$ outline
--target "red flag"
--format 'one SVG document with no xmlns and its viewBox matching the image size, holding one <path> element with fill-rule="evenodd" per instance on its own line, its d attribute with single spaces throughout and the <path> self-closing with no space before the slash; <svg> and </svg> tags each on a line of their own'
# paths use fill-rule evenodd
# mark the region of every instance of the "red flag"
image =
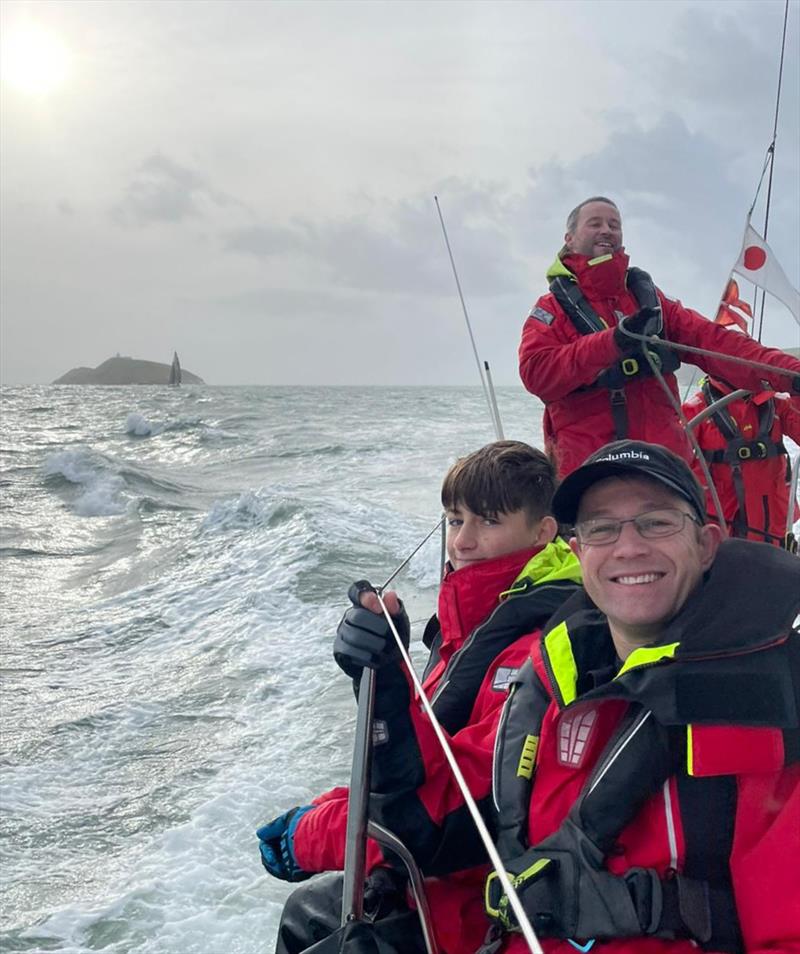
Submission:
<svg viewBox="0 0 800 954">
<path fill-rule="evenodd" d="M 752 311 L 749 304 L 739 299 L 739 293 L 738 283 L 731 277 L 723 296 L 722 302 L 743 312 L 752 319 Z"/>
<path fill-rule="evenodd" d="M 735 324 L 746 334 L 748 333 L 747 321 L 739 311 L 752 318 L 752 312 L 750 306 L 739 298 L 739 291 L 737 282 L 731 278 L 728 283 L 723 294 L 714 322 L 724 326 Z"/>
<path fill-rule="evenodd" d="M 724 326 L 735 324 L 740 327 L 742 331 L 746 334 L 748 333 L 747 321 L 744 317 L 725 304 L 720 304 L 717 314 L 714 322 Z"/>
</svg>

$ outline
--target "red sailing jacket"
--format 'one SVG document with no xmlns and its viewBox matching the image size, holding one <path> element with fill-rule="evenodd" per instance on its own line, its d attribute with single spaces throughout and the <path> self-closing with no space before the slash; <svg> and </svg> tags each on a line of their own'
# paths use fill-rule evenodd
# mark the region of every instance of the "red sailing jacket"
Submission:
<svg viewBox="0 0 800 954">
<path fill-rule="evenodd" d="M 800 764 L 783 767 L 781 753 L 767 752 L 763 764 L 753 766 L 761 743 L 756 735 L 763 730 L 728 730 L 715 728 L 717 735 L 698 728 L 694 737 L 695 775 L 737 775 L 736 831 L 731 862 L 736 888 L 736 901 L 748 954 L 767 951 L 795 954 L 800 951 L 800 895 L 790 859 L 800 857 Z M 539 745 L 536 789 L 529 818 L 530 844 L 541 842 L 557 828 L 580 793 L 597 758 L 613 734 L 626 707 L 616 700 L 599 704 L 584 760 L 578 769 L 561 764 L 558 754 L 561 712 L 554 704 L 544 721 Z M 608 862 L 608 871 L 621 876 L 634 867 L 654 868 L 665 878 L 670 868 L 682 872 L 687 853 L 678 780 L 674 777 L 641 810 L 638 816 L 621 834 L 615 855 Z M 697 954 L 698 947 L 691 941 L 639 938 L 596 943 L 592 951 L 626 954 Z M 574 948 L 566 941 L 546 940 L 541 943 L 546 954 L 574 954 Z M 505 954 L 528 954 L 525 941 L 514 938 L 502 949 Z M 708 768 L 699 764 L 707 757 Z"/>
<path fill-rule="evenodd" d="M 729 449 L 729 441 L 712 418 L 708 418 L 695 427 L 694 434 L 709 463 L 709 467 L 725 518 L 733 535 L 778 545 L 783 543 L 786 530 L 789 503 L 788 458 L 785 452 L 759 459 L 756 453 L 736 463 L 740 470 L 745 507 L 742 514 L 731 463 L 714 459 Z M 742 441 L 755 441 L 759 439 L 761 414 L 770 400 L 774 402 L 774 420 L 768 432 L 769 443 L 775 448 L 785 435 L 800 444 L 800 398 L 790 399 L 779 397 L 769 390 L 727 404 L 724 410 Z M 706 395 L 701 389 L 683 407 L 686 418 L 690 421 L 708 406 Z M 724 383 L 715 379 L 710 382 L 715 392 L 726 394 L 732 389 Z M 711 495 L 707 489 L 707 507 L 710 515 L 716 515 Z M 704 485 L 705 477 L 697 466 L 694 471 Z M 796 503 L 794 503 L 794 521 L 800 516 Z"/>
<path fill-rule="evenodd" d="M 576 589 L 581 576 L 577 562 L 565 543 L 559 540 L 538 551 L 526 550 L 447 572 L 440 589 L 438 607 L 440 638 L 435 639 L 423 686 L 439 719 L 455 746 L 462 770 L 469 776 L 472 763 L 490 763 L 496 721 L 505 700 L 508 681 L 528 656 L 531 640 L 554 610 Z M 425 888 L 442 954 L 459 954 L 477 949 L 489 926 L 481 905 L 476 903 L 486 871 L 482 867 L 450 874 L 447 878 L 426 877 Z M 293 840 L 297 861 L 305 871 L 339 870 L 343 867 L 347 809 L 347 788 L 338 788 L 313 801 L 317 808 L 302 817 Z M 437 777 L 430 786 L 425 783 L 427 753 L 421 751 L 401 725 L 390 732 L 395 753 L 408 740 L 408 757 L 396 759 L 414 779 L 407 784 L 407 798 L 394 801 L 392 814 L 378 819 L 406 842 L 405 825 L 410 824 L 416 837 L 419 810 L 435 824 L 451 809 Z M 400 723 L 406 722 L 421 709 L 418 702 L 410 704 L 413 690 L 404 672 L 400 677 Z M 385 692 L 380 681 L 386 672 L 379 670 L 375 715 L 378 719 L 392 689 Z M 378 845 L 368 842 L 367 869 L 384 862 Z M 427 875 L 428 865 L 420 864 Z"/>
<path fill-rule="evenodd" d="M 620 316 L 631 316 L 640 307 L 625 285 L 629 257 L 621 250 L 593 265 L 587 256 L 567 255 L 548 271 L 548 280 L 558 275 L 573 276 L 590 305 L 607 324 L 609 329 L 582 336 L 551 293 L 539 298 L 525 323 L 519 350 L 520 377 L 527 390 L 539 397 L 546 406 L 544 425 L 546 445 L 554 453 L 561 478 L 577 468 L 591 453 L 616 438 L 608 388 L 594 386 L 597 376 L 623 357 L 612 336 Z M 800 373 L 800 361 L 779 350 L 766 348 L 749 338 L 714 323 L 659 292 L 666 339 L 720 353 L 751 359 Z M 626 388 L 629 438 L 662 444 L 691 462 L 691 449 L 675 410 L 655 377 L 635 378 Z M 771 375 L 717 358 L 683 353 L 680 357 L 716 377 L 723 377 L 735 386 L 756 392 L 762 390 L 764 377 L 775 391 L 791 391 L 791 377 L 777 373 Z M 665 377 L 676 402 L 680 403 L 675 376 L 669 373 Z"/>
</svg>

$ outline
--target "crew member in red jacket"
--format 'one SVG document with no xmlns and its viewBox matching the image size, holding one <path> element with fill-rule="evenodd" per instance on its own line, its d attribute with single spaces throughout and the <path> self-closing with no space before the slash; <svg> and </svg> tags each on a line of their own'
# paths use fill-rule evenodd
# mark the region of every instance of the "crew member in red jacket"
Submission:
<svg viewBox="0 0 800 954">
<path fill-rule="evenodd" d="M 585 587 L 563 604 L 531 647 L 531 659 L 512 681 L 494 747 L 494 764 L 471 762 L 467 783 L 479 795 L 492 777 L 497 849 L 546 954 L 569 954 L 592 947 L 593 954 L 691 954 L 699 950 L 737 954 L 800 953 L 800 720 L 797 703 L 800 686 L 800 560 L 777 548 L 744 540 L 721 540 L 720 527 L 706 521 L 704 492 L 684 461 L 661 446 L 625 440 L 604 447 L 562 483 L 553 501 L 556 518 L 576 528 L 570 544 L 581 562 Z M 448 857 L 468 854 L 478 842 L 425 714 L 412 708 L 416 743 L 426 766 L 424 787 L 438 790 L 426 822 L 415 816 L 399 834 L 416 856 L 436 859 L 438 872 L 446 873 Z M 480 954 L 528 954 L 498 877 L 490 874 L 483 897 L 494 923 Z M 372 785 L 385 814 L 417 779 L 385 745 L 375 752 Z M 376 700 L 391 737 L 402 696 L 394 684 Z"/>
<path fill-rule="evenodd" d="M 788 437 L 800 445 L 800 397 L 788 398 L 766 390 L 730 402 L 695 427 L 694 434 L 707 462 L 726 522 L 732 535 L 784 547 L 794 551 L 796 542 L 790 527 L 800 516 L 796 501 L 790 501 L 791 464 L 783 438 Z M 701 384 L 700 389 L 682 408 L 689 422 L 711 405 L 734 390 L 727 381 L 707 377 Z M 707 496 L 709 514 L 714 515 L 715 509 L 709 492 Z M 793 520 L 789 524 L 790 505 Z"/>
<path fill-rule="evenodd" d="M 506 684 L 528 655 L 530 641 L 560 603 L 577 590 L 580 580 L 577 561 L 564 541 L 555 538 L 557 526 L 549 512 L 556 476 L 545 454 L 517 441 L 496 442 L 456 462 L 445 477 L 441 501 L 446 512 L 448 564 L 439 594 L 438 613 L 427 625 L 423 639 L 431 652 L 422 683 L 445 730 L 463 746 L 472 747 L 482 760 L 491 759 L 492 730 L 506 696 Z M 268 873 L 285 880 L 302 880 L 312 873 L 343 869 L 347 812 L 347 789 L 339 788 L 316 799 L 312 805 L 291 810 L 259 830 L 262 860 Z M 488 923 L 480 905 L 474 904 L 485 875 L 484 868 L 464 872 L 473 862 L 467 858 L 448 879 L 425 881 L 440 951 L 452 954 L 478 946 Z M 330 875 L 298 888 L 287 903 L 279 931 L 277 954 L 295 954 L 328 935 L 340 924 L 342 876 Z M 366 590 L 360 597 L 361 605 L 346 612 L 337 637 L 345 656 L 355 653 L 361 666 L 370 662 L 370 651 L 356 648 L 373 627 L 383 634 L 389 631 L 374 594 Z M 393 906 L 393 879 L 375 842 L 369 842 L 367 869 L 374 869 L 367 896 L 383 911 Z M 415 914 L 401 921 L 398 953 L 409 954 L 423 949 Z M 381 670 L 382 683 L 393 677 L 403 683 L 405 708 L 412 704 L 404 672 L 396 662 Z M 393 811 L 407 819 L 422 812 L 414 791 L 403 806 L 395 802 Z M 404 617 L 395 593 L 383 596 L 390 611 Z M 393 829 L 393 819 L 383 816 L 384 826 Z M 394 923 L 386 928 L 390 936 L 399 929 Z M 404 730 L 392 730 L 393 743 L 401 735 Z M 402 889 L 399 904 L 407 908 Z"/>
<path fill-rule="evenodd" d="M 524 325 L 519 352 L 520 375 L 524 386 L 546 404 L 544 428 L 547 449 L 554 456 L 561 478 L 579 466 L 592 452 L 613 439 L 632 438 L 663 444 L 690 462 L 691 449 L 675 410 L 680 403 L 674 372 L 681 360 L 697 365 L 711 375 L 730 381 L 734 386 L 756 392 L 764 389 L 764 378 L 775 391 L 800 391 L 800 361 L 779 350 L 768 348 L 708 320 L 658 291 L 648 273 L 631 267 L 624 249 L 620 211 L 609 198 L 593 197 L 582 202 L 568 216 L 564 246 L 546 275 L 551 290 L 537 301 Z M 656 356 L 673 397 L 671 402 L 652 372 L 639 341 L 625 335 L 618 322 L 626 317 L 625 328 L 637 334 L 655 335 L 669 341 L 774 365 L 774 375 L 725 360 L 648 344 L 648 350 Z"/>
</svg>

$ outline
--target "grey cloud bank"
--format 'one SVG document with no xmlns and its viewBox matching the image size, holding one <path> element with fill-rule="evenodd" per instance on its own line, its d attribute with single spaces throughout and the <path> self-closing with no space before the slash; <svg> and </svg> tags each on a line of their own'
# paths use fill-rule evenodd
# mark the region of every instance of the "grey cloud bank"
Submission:
<svg viewBox="0 0 800 954">
<path fill-rule="evenodd" d="M 631 261 L 649 270 L 667 293 L 710 315 L 734 260 L 771 132 L 783 3 L 769 2 L 571 3 L 569 18 L 558 3 L 262 4 L 98 3 L 3 4 L 3 34 L 31 12 L 73 50 L 75 75 L 46 99 L 35 100 L 3 84 L 0 147 L 2 202 L 2 381 L 6 384 L 49 381 L 74 364 L 95 364 L 116 351 L 158 359 L 178 348 L 184 361 L 212 383 L 478 383 L 433 200 L 439 194 L 481 354 L 492 363 L 496 383 L 516 382 L 516 349 L 523 320 L 561 241 L 566 211 L 587 194 L 608 193 L 620 202 Z M 798 127 L 798 5 L 791 6 L 769 241 L 792 281 L 800 283 Z M 800 345 L 797 326 L 781 305 L 768 304 L 764 343 L 787 347 Z M 763 224 L 763 191 L 755 222 Z"/>
</svg>

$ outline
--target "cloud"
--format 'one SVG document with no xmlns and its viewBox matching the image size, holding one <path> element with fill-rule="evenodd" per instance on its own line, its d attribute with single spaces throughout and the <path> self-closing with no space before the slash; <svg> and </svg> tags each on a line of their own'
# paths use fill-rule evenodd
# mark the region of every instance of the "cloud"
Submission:
<svg viewBox="0 0 800 954">
<path fill-rule="evenodd" d="M 442 296 L 454 294 L 455 286 L 432 194 L 395 201 L 370 201 L 371 212 L 322 221 L 305 221 L 288 228 L 266 225 L 244 227 L 224 232 L 221 239 L 224 250 L 269 259 L 300 254 L 319 279 L 341 289 Z M 441 198 L 452 232 L 451 241 L 457 266 L 475 296 L 487 296 L 506 293 L 518 287 L 518 265 L 505 224 L 509 212 L 498 186 L 462 182 L 454 178 L 441 185 Z"/>
<path fill-rule="evenodd" d="M 299 233 L 288 228 L 262 225 L 243 227 L 229 231 L 222 236 L 222 247 L 227 251 L 252 255 L 258 258 L 268 258 L 285 254 L 290 251 L 304 247 L 304 237 Z"/>
<path fill-rule="evenodd" d="M 124 199 L 112 208 L 111 219 L 120 226 L 144 226 L 157 222 L 179 223 L 191 218 L 203 215 L 205 207 L 225 207 L 240 203 L 211 186 L 201 175 L 179 164 L 161 153 L 155 153 L 143 161 L 127 188 Z"/>
<path fill-rule="evenodd" d="M 367 320 L 376 303 L 373 294 L 331 289 L 278 287 L 254 287 L 246 291 L 216 297 L 211 304 L 234 320 L 240 318 L 278 322 L 294 322 L 300 319 L 321 318 L 328 320 L 346 321 L 355 318 Z M 188 299 L 186 303 L 189 309 L 196 309 L 198 303 Z"/>
<path fill-rule="evenodd" d="M 703 113 L 714 129 L 737 135 L 743 132 L 739 124 L 743 116 L 749 116 L 751 129 L 754 123 L 761 119 L 764 132 L 772 128 L 784 3 L 749 4 L 739 9 L 707 7 L 702 4 L 694 5 L 679 16 L 673 26 L 674 35 L 671 43 L 652 62 L 654 84 L 657 92 L 670 97 L 670 101 Z M 784 63 L 784 92 L 796 102 L 798 94 L 797 81 L 798 65 L 790 55 Z M 786 116 L 797 115 L 790 102 Z M 796 27 L 796 13 L 789 27 Z M 737 125 L 730 126 L 732 117 Z"/>
<path fill-rule="evenodd" d="M 433 197 L 438 194 L 478 346 L 499 382 L 516 380 L 515 351 L 526 310 L 546 288 L 544 273 L 561 243 L 567 211 L 587 195 L 608 193 L 620 202 L 632 263 L 647 269 L 666 292 L 709 314 L 735 257 L 772 128 L 783 0 L 634 4 L 574 3 L 578 16 L 564 19 L 557 4 L 520 4 L 455 3 L 431 16 L 431 5 L 308 4 L 303 7 L 208 2 L 192 17 L 180 5 L 89 5 L 48 5 L 54 28 L 82 52 L 83 68 L 42 119 L 3 87 L 3 334 L 2 369 L 19 380 L 54 377 L 69 364 L 95 364 L 115 351 L 155 355 L 195 347 L 192 362 L 207 379 L 235 381 L 253 349 L 247 381 L 474 381 L 473 359 Z M 792 281 L 799 282 L 797 18 L 790 20 L 768 239 Z M 797 345 L 795 324 L 788 333 L 778 304 L 768 343 Z M 763 188 L 755 220 L 763 226 Z"/>
</svg>

